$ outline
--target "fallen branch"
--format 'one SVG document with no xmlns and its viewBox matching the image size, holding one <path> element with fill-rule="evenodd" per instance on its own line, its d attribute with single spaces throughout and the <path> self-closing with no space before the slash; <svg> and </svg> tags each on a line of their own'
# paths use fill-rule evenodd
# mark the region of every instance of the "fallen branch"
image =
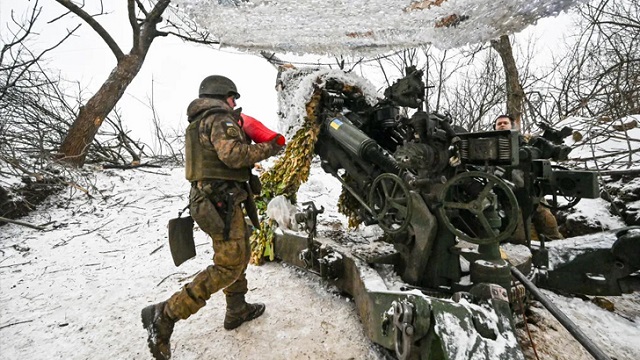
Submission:
<svg viewBox="0 0 640 360">
<path fill-rule="evenodd" d="M 164 245 L 163 243 L 162 245 L 161 245 L 151 252 L 149 255 L 152 255 L 161 249 Z"/>
<path fill-rule="evenodd" d="M 132 224 L 128 226 L 122 228 L 116 231 L 116 234 L 119 234 L 121 231 L 132 228 L 133 227 L 138 225 L 139 224 L 136 223 Z"/>
<path fill-rule="evenodd" d="M 133 169 L 143 167 L 161 168 L 161 166 L 147 163 L 144 163 L 140 164 L 129 164 L 123 165 L 111 164 L 107 164 L 103 165 L 103 169 L 123 169 L 121 170 Z"/>
<path fill-rule="evenodd" d="M 89 198 L 93 199 L 93 197 L 89 192 L 88 190 L 79 185 L 74 182 L 67 182 L 67 185 L 72 187 L 86 194 Z"/>
<path fill-rule="evenodd" d="M 150 171 L 139 169 L 138 170 L 140 171 L 151 174 L 166 176 L 172 176 L 169 174 L 156 172 Z"/>
<path fill-rule="evenodd" d="M 2 329 L 15 325 L 26 323 L 33 322 L 33 320 L 24 320 L 26 321 L 21 321 L 0 326 L 0 329 Z"/>
<path fill-rule="evenodd" d="M 159 282 L 156 286 L 159 286 L 160 285 L 166 280 L 170 277 L 174 275 L 178 275 L 185 274 L 184 272 L 175 272 L 177 273 L 173 273 L 168 275 Z"/>
<path fill-rule="evenodd" d="M 183 281 L 192 279 L 194 277 L 200 273 L 200 271 L 196 272 L 188 276 L 181 278 L 178 279 L 179 282 L 183 282 Z"/>
<path fill-rule="evenodd" d="M 104 224 L 92 230 L 85 232 L 81 234 L 75 235 L 66 240 L 62 240 L 62 241 L 54 245 L 53 248 L 56 248 L 60 246 L 66 245 L 68 242 L 77 237 L 83 236 L 97 231 L 103 228 L 107 225 L 114 221 L 115 220 L 110 220 Z"/>
<path fill-rule="evenodd" d="M 0 217 L 0 222 L 5 222 L 14 224 L 31 228 L 43 231 L 47 229 L 46 228 L 42 226 L 35 225 L 20 221 L 16 220 L 9 219 L 4 217 Z"/>
<path fill-rule="evenodd" d="M 29 264 L 32 262 L 30 261 L 27 262 L 19 263 L 8 265 L 0 266 L 0 268 L 6 268 L 10 267 L 24 265 Z"/>
</svg>

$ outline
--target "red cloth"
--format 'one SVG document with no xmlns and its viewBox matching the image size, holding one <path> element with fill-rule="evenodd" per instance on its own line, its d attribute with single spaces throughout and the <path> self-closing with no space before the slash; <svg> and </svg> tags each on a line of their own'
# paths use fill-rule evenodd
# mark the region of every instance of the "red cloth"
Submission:
<svg viewBox="0 0 640 360">
<path fill-rule="evenodd" d="M 241 116 L 243 120 L 243 128 L 245 132 L 254 142 L 259 143 L 271 141 L 277 137 L 276 141 L 278 145 L 282 146 L 286 143 L 285 137 L 267 128 L 266 126 L 256 119 L 241 112 Z"/>
</svg>

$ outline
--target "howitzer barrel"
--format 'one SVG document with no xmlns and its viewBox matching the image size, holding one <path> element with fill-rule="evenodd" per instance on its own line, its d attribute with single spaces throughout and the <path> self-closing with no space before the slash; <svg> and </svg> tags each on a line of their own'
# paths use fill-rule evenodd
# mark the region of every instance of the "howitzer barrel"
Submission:
<svg viewBox="0 0 640 360">
<path fill-rule="evenodd" d="M 358 157 L 363 160 L 370 161 L 379 166 L 386 172 L 397 174 L 401 171 L 395 160 L 388 155 L 376 142 L 355 126 L 347 119 L 342 116 L 330 118 L 326 121 L 326 129 L 330 136 L 334 139 L 346 150 L 353 155 Z"/>
</svg>

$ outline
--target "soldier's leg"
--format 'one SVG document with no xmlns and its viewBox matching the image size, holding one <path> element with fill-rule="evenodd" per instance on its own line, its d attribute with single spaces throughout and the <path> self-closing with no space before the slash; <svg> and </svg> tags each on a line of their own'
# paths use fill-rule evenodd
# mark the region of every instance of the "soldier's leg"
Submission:
<svg viewBox="0 0 640 360">
<path fill-rule="evenodd" d="M 544 235 L 547 239 L 552 240 L 564 239 L 563 235 L 559 232 L 558 227 L 557 221 L 555 217 L 547 207 L 539 205 L 533 215 L 532 220 L 538 234 Z"/>
<path fill-rule="evenodd" d="M 247 283 L 246 274 L 246 270 L 250 260 L 251 251 L 250 242 L 250 234 L 247 226 L 243 217 L 239 223 L 234 223 L 234 226 L 244 229 L 244 253 L 246 256 L 243 260 L 244 265 L 242 269 L 241 275 L 237 278 L 238 279 L 222 291 L 227 295 L 242 295 L 246 294 L 248 290 Z"/>
<path fill-rule="evenodd" d="M 224 224 L 217 211 L 205 193 L 196 187 L 192 187 L 190 195 L 190 211 L 192 216 L 202 230 L 209 234 L 213 238 L 214 256 L 214 264 L 198 274 L 191 283 L 184 286 L 182 290 L 174 294 L 169 300 L 143 308 L 141 315 L 143 325 L 148 333 L 148 346 L 155 360 L 166 360 L 171 358 L 171 349 L 170 340 L 176 320 L 185 319 L 205 305 L 211 294 L 231 284 L 243 273 L 246 266 L 244 258 L 250 256 L 244 245 L 244 229 L 236 230 L 236 235 L 232 230 L 229 241 L 223 241 L 223 230 Z M 243 217 L 239 207 L 236 212 L 238 216 Z"/>
<path fill-rule="evenodd" d="M 240 278 L 244 278 L 244 292 L 246 292 L 246 280 L 243 275 L 247 264 L 247 260 L 250 256 L 250 247 L 247 247 L 244 228 L 233 227 L 240 222 L 244 225 L 244 217 L 238 207 L 234 212 L 229 239 L 224 241 L 222 234 L 212 234 L 214 253 L 214 265 L 209 266 L 167 301 L 167 312 L 169 316 L 178 319 L 186 319 L 204 306 L 212 294 L 233 284 Z"/>
<path fill-rule="evenodd" d="M 250 259 L 250 234 L 242 218 L 243 223 L 236 225 L 245 229 L 245 235 L 244 242 L 247 256 L 244 260 L 244 265 L 241 276 L 232 284 L 223 290 L 226 296 L 227 308 L 224 321 L 224 329 L 231 330 L 236 328 L 246 321 L 252 320 L 262 315 L 265 309 L 265 305 L 261 303 L 250 304 L 246 302 L 245 297 L 247 289 L 246 269 Z"/>
</svg>

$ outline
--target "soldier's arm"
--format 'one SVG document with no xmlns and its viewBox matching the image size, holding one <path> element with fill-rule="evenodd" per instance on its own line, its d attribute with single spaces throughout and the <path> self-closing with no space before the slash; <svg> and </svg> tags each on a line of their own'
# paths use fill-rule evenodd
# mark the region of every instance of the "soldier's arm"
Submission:
<svg viewBox="0 0 640 360">
<path fill-rule="evenodd" d="M 233 120 L 230 116 L 212 116 L 210 139 L 217 153 L 220 160 L 226 165 L 231 168 L 249 167 L 258 162 L 264 160 L 273 155 L 279 150 L 271 142 L 267 142 L 258 144 L 245 144 L 242 140 L 244 135 L 241 133 L 241 129 L 233 124 Z"/>
</svg>

